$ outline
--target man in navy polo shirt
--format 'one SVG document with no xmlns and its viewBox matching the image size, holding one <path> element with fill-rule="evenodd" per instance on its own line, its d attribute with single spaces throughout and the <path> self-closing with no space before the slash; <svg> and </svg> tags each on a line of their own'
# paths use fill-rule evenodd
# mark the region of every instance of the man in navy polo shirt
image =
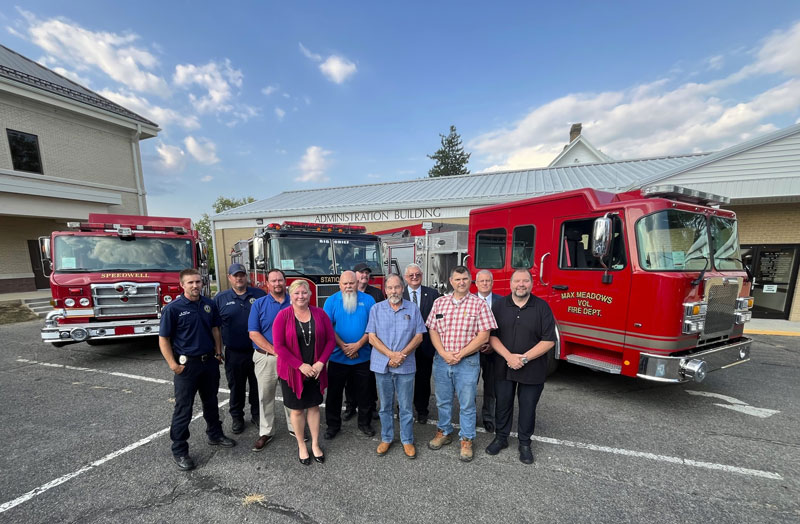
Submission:
<svg viewBox="0 0 800 524">
<path fill-rule="evenodd" d="M 229 267 L 228 278 L 231 288 L 217 294 L 214 299 L 221 318 L 221 334 L 225 352 L 225 369 L 230 395 L 229 411 L 232 419 L 232 432 L 237 435 L 244 431 L 244 411 L 246 390 L 249 383 L 249 400 L 252 422 L 257 425 L 259 421 L 259 408 L 257 384 L 253 361 L 253 346 L 248 334 L 248 320 L 252 304 L 259 298 L 263 297 L 267 294 L 259 288 L 248 286 L 248 277 L 244 265 L 236 263 Z"/>
<path fill-rule="evenodd" d="M 327 428 L 324 437 L 329 440 L 335 438 L 341 428 L 341 412 L 343 392 L 348 382 L 352 383 L 354 396 L 358 409 L 358 429 L 371 438 L 375 433 L 371 426 L 371 414 L 368 387 L 368 381 L 371 377 L 369 363 L 371 351 L 366 330 L 370 310 L 376 303 L 370 295 L 357 290 L 356 274 L 352 271 L 346 271 L 341 274 L 339 281 L 340 290 L 325 301 L 323 308 L 333 325 L 337 345 L 329 359 L 328 368 L 328 385 L 325 411 Z"/>
<path fill-rule="evenodd" d="M 222 345 L 219 328 L 220 318 L 216 306 L 212 300 L 201 295 L 202 277 L 197 269 L 186 269 L 180 272 L 180 280 L 184 293 L 162 309 L 159 336 L 160 351 L 174 374 L 175 406 L 170 431 L 173 456 L 178 467 L 183 470 L 193 470 L 196 465 L 188 454 L 189 425 L 191 421 L 195 394 L 199 392 L 207 427 L 206 431 L 208 444 L 213 446 L 234 447 L 236 442 L 223 434 L 219 413 L 217 397 L 220 377 L 219 366 L 222 360 Z"/>
<path fill-rule="evenodd" d="M 267 278 L 269 294 L 255 301 L 251 309 L 247 327 L 254 351 L 252 357 L 254 364 L 257 381 L 261 415 L 259 427 L 259 437 L 251 449 L 255 452 L 260 452 L 274 438 L 274 406 L 278 380 L 277 371 L 277 359 L 273 344 L 272 328 L 274 320 L 280 311 L 290 306 L 290 301 L 286 291 L 284 272 L 274 268 L 268 271 Z M 293 430 L 288 409 L 284 407 L 289 432 L 293 434 Z"/>
</svg>

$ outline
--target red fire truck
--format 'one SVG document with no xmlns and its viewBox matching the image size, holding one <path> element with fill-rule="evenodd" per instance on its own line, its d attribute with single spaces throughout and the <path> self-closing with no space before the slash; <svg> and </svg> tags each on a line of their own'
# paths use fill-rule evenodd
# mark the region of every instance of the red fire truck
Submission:
<svg viewBox="0 0 800 524">
<path fill-rule="evenodd" d="M 47 315 L 41 335 L 43 341 L 59 346 L 69 343 L 86 341 L 91 344 L 101 340 L 138 336 L 157 335 L 161 308 L 182 293 L 179 280 L 179 271 L 193 267 L 201 271 L 205 285 L 204 294 L 208 295 L 207 248 L 188 218 L 181 218 L 103 214 L 90 214 L 87 222 L 68 222 L 69 231 L 57 231 L 39 239 L 44 267 L 49 274 L 54 310 Z"/>
<path fill-rule="evenodd" d="M 740 256 L 735 213 L 714 206 L 730 202 L 727 198 L 674 186 L 658 186 L 617 194 L 583 189 L 471 210 L 468 265 L 473 273 L 484 268 L 493 271 L 496 292 L 507 295 L 512 272 L 519 267 L 533 273 L 533 294 L 548 301 L 557 321 L 558 341 L 550 356 L 552 368 L 561 360 L 602 371 L 663 382 L 702 381 L 707 373 L 748 361 L 752 341 L 743 335 L 744 324 L 750 319 L 753 302 L 750 292 L 752 279 Z"/>
<path fill-rule="evenodd" d="M 366 227 L 336 224 L 322 224 L 286 221 L 282 223 L 273 223 L 255 230 L 253 237 L 236 243 L 231 254 L 231 263 L 243 263 L 248 270 L 251 284 L 267 290 L 267 272 L 272 268 L 279 268 L 286 274 L 287 285 L 298 279 L 307 279 L 311 292 L 311 303 L 322 307 L 326 299 L 338 291 L 338 277 L 341 272 L 352 269 L 359 263 L 366 263 L 371 269 L 370 284 L 382 289 L 384 275 L 380 241 L 378 236 L 367 234 Z"/>
</svg>

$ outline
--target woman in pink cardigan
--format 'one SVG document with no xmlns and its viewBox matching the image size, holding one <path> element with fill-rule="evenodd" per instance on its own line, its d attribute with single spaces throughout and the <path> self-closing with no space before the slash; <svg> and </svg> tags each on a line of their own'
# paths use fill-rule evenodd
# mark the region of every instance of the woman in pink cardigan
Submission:
<svg viewBox="0 0 800 524">
<path fill-rule="evenodd" d="M 298 445 L 298 459 L 304 465 L 309 465 L 311 461 L 304 439 L 304 430 L 307 419 L 312 442 L 312 453 L 316 462 L 323 463 L 325 459 L 324 453 L 319 444 L 320 413 L 319 406 L 323 401 L 323 393 L 327 386 L 326 364 L 335 346 L 335 337 L 331 321 L 322 309 L 309 305 L 310 291 L 307 280 L 296 280 L 289 287 L 289 291 L 292 307 L 284 309 L 276 316 L 273 326 L 273 340 L 277 358 L 277 372 L 280 380 L 285 406 L 291 410 L 291 419 Z"/>
</svg>

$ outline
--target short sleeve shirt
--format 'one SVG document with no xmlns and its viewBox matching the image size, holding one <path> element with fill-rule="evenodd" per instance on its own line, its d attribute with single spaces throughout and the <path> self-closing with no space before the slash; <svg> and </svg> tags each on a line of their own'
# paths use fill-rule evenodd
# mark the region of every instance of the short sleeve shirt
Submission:
<svg viewBox="0 0 800 524">
<path fill-rule="evenodd" d="M 492 335 L 498 338 L 511 353 L 520 354 L 527 352 L 541 340 L 556 342 L 555 321 L 548 303 L 532 294 L 527 303 L 521 308 L 514 303 L 511 294 L 494 302 L 492 307 L 498 326 Z M 514 370 L 508 367 L 500 355 L 495 354 L 495 378 L 510 380 L 524 384 L 541 384 L 545 382 L 547 371 L 547 354 L 538 357 L 518 370 Z"/>
<path fill-rule="evenodd" d="M 166 338 L 170 338 L 174 352 L 179 355 L 196 356 L 204 355 L 215 351 L 215 346 L 212 329 L 220 326 L 221 320 L 216 305 L 213 300 L 201 295 L 197 301 L 192 301 L 182 295 L 163 308 L 160 323 L 159 335 Z"/>
<path fill-rule="evenodd" d="M 439 298 L 435 301 L 427 320 L 427 328 L 438 333 L 445 351 L 452 352 L 460 351 L 480 332 L 495 329 L 497 325 L 494 317 L 486 302 L 472 294 L 468 294 L 460 300 L 454 299 L 453 295 L 449 294 Z"/>
<path fill-rule="evenodd" d="M 249 316 L 247 330 L 259 332 L 272 344 L 273 342 L 272 332 L 274 321 L 278 313 L 291 305 L 288 295 L 284 295 L 284 302 L 277 302 L 271 294 L 270 294 L 256 300 L 252 305 Z M 256 349 L 256 345 L 252 344 L 253 348 Z"/>
<path fill-rule="evenodd" d="M 349 313 L 344 310 L 341 290 L 325 300 L 323 309 L 331 320 L 336 334 L 344 343 L 353 343 L 361 339 L 365 335 L 370 310 L 375 304 L 374 298 L 365 293 L 357 291 L 357 307 L 353 313 Z M 355 359 L 348 358 L 337 344 L 331 356 L 329 361 L 350 365 L 366 362 L 370 359 L 371 351 L 371 346 L 367 342 L 358 350 L 358 355 Z"/>
<path fill-rule="evenodd" d="M 396 312 L 391 306 L 387 299 L 375 305 L 370 311 L 366 332 L 373 333 L 392 351 L 400 351 L 408 344 L 415 335 L 427 332 L 419 309 L 410 300 L 403 300 Z M 388 373 L 405 374 L 414 373 L 416 369 L 415 353 L 411 353 L 399 367 L 388 367 L 389 358 L 373 347 L 371 352 L 370 365 L 371 371 L 383 374 Z"/>
<path fill-rule="evenodd" d="M 232 288 L 219 293 L 214 297 L 221 319 L 221 332 L 223 344 L 229 349 L 233 350 L 246 351 L 252 349 L 252 343 L 248 334 L 248 320 L 252 304 L 258 299 L 267 294 L 259 288 L 248 286 L 243 294 L 239 296 Z"/>
</svg>

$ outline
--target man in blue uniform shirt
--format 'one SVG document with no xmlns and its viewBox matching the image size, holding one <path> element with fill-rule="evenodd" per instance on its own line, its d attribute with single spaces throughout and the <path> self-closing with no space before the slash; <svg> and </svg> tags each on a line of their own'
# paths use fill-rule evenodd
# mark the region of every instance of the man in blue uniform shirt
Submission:
<svg viewBox="0 0 800 524">
<path fill-rule="evenodd" d="M 216 306 L 212 300 L 201 295 L 202 277 L 197 269 L 186 269 L 180 272 L 180 280 L 184 293 L 162 309 L 159 336 L 160 351 L 174 374 L 175 406 L 170 431 L 173 456 L 178 467 L 183 470 L 193 470 L 196 465 L 188 454 L 189 425 L 191 421 L 195 393 L 199 392 L 207 427 L 206 431 L 208 445 L 230 447 L 235 446 L 235 441 L 227 437 L 223 433 L 218 410 L 219 366 L 222 360 L 222 344 L 219 330 L 220 320 Z"/>
<path fill-rule="evenodd" d="M 346 271 L 341 274 L 339 281 L 340 290 L 325 301 L 324 310 L 333 324 L 337 346 L 331 355 L 328 366 L 328 385 L 325 411 L 327 428 L 324 436 L 327 440 L 334 438 L 341 429 L 341 412 L 343 391 L 349 381 L 352 385 L 352 389 L 358 408 L 358 426 L 360 431 L 371 438 L 375 433 L 371 426 L 371 416 L 368 381 L 371 377 L 370 364 L 371 346 L 367 343 L 368 337 L 366 330 L 370 310 L 375 303 L 373 297 L 357 290 L 357 280 L 354 271 Z"/>
<path fill-rule="evenodd" d="M 252 304 L 259 298 L 263 297 L 267 294 L 259 288 L 248 286 L 248 277 L 245 266 L 237 263 L 229 267 L 228 278 L 231 288 L 217 294 L 214 299 L 221 319 L 221 334 L 225 352 L 225 369 L 230 395 L 229 411 L 232 419 L 231 431 L 236 435 L 244 431 L 244 413 L 246 390 L 249 384 L 249 400 L 252 424 L 259 424 L 259 407 L 257 383 L 253 361 L 253 346 L 248 334 L 248 320 Z"/>
</svg>

